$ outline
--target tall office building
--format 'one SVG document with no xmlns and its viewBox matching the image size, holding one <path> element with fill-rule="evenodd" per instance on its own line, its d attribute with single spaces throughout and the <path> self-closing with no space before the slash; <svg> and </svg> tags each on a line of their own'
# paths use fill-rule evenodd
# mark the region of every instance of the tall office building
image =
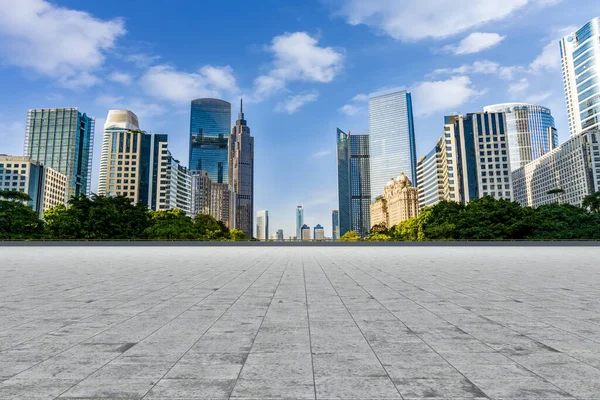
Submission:
<svg viewBox="0 0 600 400">
<path fill-rule="evenodd" d="M 450 173 L 454 176 L 454 172 L 449 171 L 448 158 L 453 154 L 446 151 L 450 149 L 450 144 L 451 140 L 442 136 L 438 141 L 433 149 L 419 160 L 417 167 L 418 190 L 419 209 L 429 206 L 432 206 L 444 200 L 455 200 L 454 193 L 450 193 L 449 174 Z"/>
<path fill-rule="evenodd" d="M 216 220 L 221 221 L 225 224 L 227 228 L 231 229 L 235 227 L 236 207 L 237 202 L 235 193 L 228 184 L 211 182 L 210 201 L 209 207 L 210 209 L 210 215 L 214 217 Z"/>
<path fill-rule="evenodd" d="M 66 202 L 66 197 L 67 179 L 65 175 L 43 165 L 39 162 L 30 160 L 31 158 L 24 156 L 12 156 L 0 155 L 0 191 L 4 190 L 9 191 L 18 191 L 28 194 L 31 199 L 26 204 L 42 216 L 43 211 Z"/>
<path fill-rule="evenodd" d="M 512 199 L 511 171 L 506 132 L 505 113 L 473 113 L 471 114 L 449 116 L 445 118 L 444 134 L 433 151 L 422 162 L 428 159 L 435 160 L 435 166 L 429 165 L 427 174 L 422 173 L 422 180 L 418 183 L 419 192 L 427 194 L 427 205 L 432 205 L 441 200 L 455 201 L 464 204 L 481 197 L 490 196 L 497 198 Z"/>
<path fill-rule="evenodd" d="M 300 240 L 305 241 L 310 241 L 311 239 L 311 233 L 309 225 L 303 224 L 301 228 L 301 233 Z"/>
<path fill-rule="evenodd" d="M 332 239 L 335 240 L 339 240 L 340 238 L 340 228 L 339 211 L 337 210 L 333 210 L 332 213 Z"/>
<path fill-rule="evenodd" d="M 248 237 L 252 237 L 253 233 L 253 204 L 254 174 L 254 139 L 250 134 L 250 130 L 244 117 L 242 100 L 240 100 L 240 110 L 236 124 L 232 129 L 229 146 L 229 181 L 233 189 L 237 196 L 236 219 L 236 227 L 244 232 Z"/>
<path fill-rule="evenodd" d="M 371 201 L 375 200 L 375 198 L 383 193 L 383 189 L 391 177 L 397 176 L 403 171 L 412 182 L 417 182 L 416 169 L 416 149 L 411 94 L 405 90 L 396 89 L 369 95 L 369 106 L 370 175 L 371 183 Z"/>
<path fill-rule="evenodd" d="M 114 195 L 127 197 L 134 203 L 141 202 L 153 210 L 165 210 L 178 208 L 189 214 L 191 210 L 192 197 L 191 178 L 186 168 L 180 165 L 179 161 L 173 157 L 168 148 L 168 134 L 149 134 L 139 129 L 139 124 L 137 116 L 129 110 L 110 110 L 105 123 L 99 179 L 98 195 Z"/>
<path fill-rule="evenodd" d="M 593 129 L 574 136 L 551 152 L 535 160 L 512 173 L 514 200 L 524 206 L 536 207 L 557 202 L 581 206 L 584 198 L 600 190 L 600 130 Z M 562 193 L 547 193 L 555 189 L 562 189 Z"/>
<path fill-rule="evenodd" d="M 229 183 L 229 158 L 228 147 L 231 125 L 231 104 L 225 101 L 211 98 L 195 99 L 191 103 L 189 162 L 189 170 L 204 170 L 208 172 L 210 178 L 213 183 Z"/>
<path fill-rule="evenodd" d="M 564 84 L 571 137 L 582 131 L 600 127 L 600 88 L 599 84 L 600 74 L 600 17 L 596 17 L 578 30 L 567 35 L 560 42 L 560 46 Z"/>
<path fill-rule="evenodd" d="M 38 161 L 45 166 L 63 174 L 67 177 L 67 196 L 69 200 L 72 196 L 89 195 L 91 187 L 91 177 L 94 131 L 95 120 L 75 108 L 53 108 L 51 109 L 29 109 L 27 117 L 26 132 L 24 148 L 24 155 L 30 158 L 34 161 Z"/>
<path fill-rule="evenodd" d="M 300 241 L 302 232 L 301 231 L 302 226 L 304 225 L 303 210 L 302 206 L 297 206 L 296 213 L 296 236 L 299 241 Z"/>
<path fill-rule="evenodd" d="M 325 240 L 324 229 L 320 224 L 318 224 L 314 227 L 313 232 L 313 237 L 315 241 L 323 241 Z"/>
<path fill-rule="evenodd" d="M 488 106 L 484 108 L 484 112 L 504 112 L 506 116 L 506 123 L 508 144 L 511 167 L 513 171 L 548 153 L 558 146 L 558 134 L 555 126 L 554 119 L 549 108 L 536 105 L 523 103 L 507 103 Z"/>
<path fill-rule="evenodd" d="M 201 214 L 210 215 L 211 186 L 211 181 L 206 171 L 190 171 L 191 183 L 191 216 L 195 216 Z"/>
<path fill-rule="evenodd" d="M 348 134 L 337 128 L 338 189 L 339 213 L 339 233 L 341 237 L 347 232 L 353 230 L 362 237 L 366 236 L 370 230 L 370 217 L 371 187 L 369 157 L 369 135 L 354 135 Z"/>
<path fill-rule="evenodd" d="M 257 228 L 256 230 L 257 234 L 256 239 L 266 241 L 269 237 L 269 221 L 268 210 L 261 210 L 257 211 L 256 218 L 256 222 Z"/>
</svg>

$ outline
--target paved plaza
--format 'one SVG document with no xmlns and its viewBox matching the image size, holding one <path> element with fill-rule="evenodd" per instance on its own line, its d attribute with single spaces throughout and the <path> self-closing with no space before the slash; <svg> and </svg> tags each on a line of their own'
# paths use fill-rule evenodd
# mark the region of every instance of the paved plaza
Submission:
<svg viewBox="0 0 600 400">
<path fill-rule="evenodd" d="M 600 247 L 46 247 L 0 247 L 0 399 L 181 399 L 600 399 Z"/>
</svg>

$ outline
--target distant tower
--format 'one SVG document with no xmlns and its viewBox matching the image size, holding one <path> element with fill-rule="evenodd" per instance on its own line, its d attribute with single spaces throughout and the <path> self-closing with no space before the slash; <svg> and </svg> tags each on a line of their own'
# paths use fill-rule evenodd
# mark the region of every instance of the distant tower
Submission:
<svg viewBox="0 0 600 400">
<path fill-rule="evenodd" d="M 268 210 L 261 210 L 256 212 L 258 213 L 256 217 L 257 221 L 257 231 L 256 229 L 257 234 L 256 238 L 259 240 L 265 241 L 269 239 L 269 221 Z"/>
<path fill-rule="evenodd" d="M 253 237 L 253 199 L 254 177 L 254 139 L 250 134 L 250 130 L 244 117 L 243 108 L 243 100 L 240 98 L 240 110 L 236 124 L 232 129 L 229 145 L 229 182 L 237 196 L 236 219 L 236 228 L 240 229 L 249 237 Z"/>
<path fill-rule="evenodd" d="M 302 233 L 301 229 L 304 224 L 303 214 L 303 210 L 302 206 L 297 206 L 296 215 L 296 233 L 297 233 L 296 237 L 301 240 Z"/>
</svg>

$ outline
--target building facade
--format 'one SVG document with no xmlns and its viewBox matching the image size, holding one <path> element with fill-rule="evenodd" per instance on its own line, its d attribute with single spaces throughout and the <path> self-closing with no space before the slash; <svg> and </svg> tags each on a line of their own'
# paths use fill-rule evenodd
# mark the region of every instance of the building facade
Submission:
<svg viewBox="0 0 600 400">
<path fill-rule="evenodd" d="M 253 203 L 254 181 L 254 139 L 250 134 L 250 130 L 244 117 L 242 100 L 240 103 L 240 110 L 236 124 L 232 129 L 229 145 L 229 181 L 237 197 L 236 218 L 236 228 L 242 230 L 248 238 L 253 236 Z"/>
<path fill-rule="evenodd" d="M 209 210 L 210 208 L 210 215 L 214 217 L 215 219 L 224 223 L 227 228 L 231 229 L 235 227 L 236 205 L 237 203 L 236 196 L 229 184 L 211 182 L 211 192 Z"/>
<path fill-rule="evenodd" d="M 279 229 L 276 233 L 277 241 L 283 241 L 284 239 L 284 234 L 282 229 Z"/>
<path fill-rule="evenodd" d="M 0 190 L 17 191 L 28 194 L 31 199 L 26 204 L 42 216 L 43 211 L 61 204 L 65 204 L 67 200 L 66 196 L 67 182 L 67 177 L 63 174 L 50 168 L 43 166 L 40 162 L 32 161 L 31 158 L 24 156 L 10 156 L 0 155 Z"/>
<path fill-rule="evenodd" d="M 558 134 L 555 126 L 554 119 L 549 108 L 536 105 L 523 103 L 507 103 L 488 106 L 484 108 L 484 112 L 490 112 L 494 113 L 501 112 L 505 113 L 507 139 L 512 171 L 521 167 L 549 152 L 558 146 Z"/>
<path fill-rule="evenodd" d="M 384 194 L 371 204 L 371 226 L 380 225 L 390 228 L 408 219 L 417 217 L 419 212 L 418 189 L 414 187 L 408 178 L 402 173 L 395 179 L 390 180 L 384 189 Z"/>
<path fill-rule="evenodd" d="M 313 232 L 313 237 L 315 241 L 324 241 L 325 239 L 324 228 L 319 224 L 318 224 L 314 227 Z"/>
<path fill-rule="evenodd" d="M 600 38 L 600 17 L 596 17 L 587 23 L 578 30 L 567 35 L 560 42 L 560 47 L 563 77 L 571 137 L 584 130 L 600 128 L 600 88 L 599 84 L 600 74 L 600 48 L 599 44 Z"/>
<path fill-rule="evenodd" d="M 302 241 L 310 241 L 311 239 L 311 233 L 310 228 L 308 225 L 304 224 L 303 225 L 301 228 L 301 235 L 300 237 Z"/>
<path fill-rule="evenodd" d="M 268 210 L 261 210 L 256 212 L 256 238 L 259 240 L 266 241 L 269 237 L 269 221 Z"/>
<path fill-rule="evenodd" d="M 161 162 L 160 167 L 160 183 L 158 189 L 157 210 L 161 210 L 180 209 L 190 216 L 192 205 L 192 182 L 191 177 L 186 168 L 180 165 L 179 161 L 172 157 L 169 150 L 166 162 Z"/>
<path fill-rule="evenodd" d="M 443 136 L 438 141 L 433 149 L 425 156 L 420 159 L 417 166 L 419 209 L 434 205 L 444 200 L 455 200 L 454 193 L 450 193 L 450 178 L 449 174 L 452 173 L 454 179 L 454 171 L 450 172 L 448 164 L 448 154 L 453 154 L 447 151 L 446 143 L 447 139 Z"/>
<path fill-rule="evenodd" d="M 370 213 L 371 193 L 369 139 L 369 135 L 350 135 L 337 128 L 337 146 L 338 180 L 339 222 L 339 233 L 341 237 L 348 231 L 355 231 L 362 237 L 366 236 L 370 229 Z"/>
<path fill-rule="evenodd" d="M 189 164 L 189 170 L 203 170 L 207 171 L 212 182 L 229 184 L 229 154 L 228 147 L 231 125 L 231 103 L 222 100 L 209 98 L 204 98 L 191 101 Z"/>
<path fill-rule="evenodd" d="M 340 229 L 339 210 L 333 210 L 332 213 L 332 239 L 335 240 L 339 240 L 340 238 Z"/>
<path fill-rule="evenodd" d="M 369 98 L 369 123 L 371 200 L 382 194 L 383 189 L 390 178 L 404 171 L 412 182 L 417 182 L 416 169 L 416 149 L 411 92 L 396 89 L 379 93 L 371 94 Z"/>
<path fill-rule="evenodd" d="M 296 213 L 296 237 L 300 239 L 302 238 L 301 234 L 302 234 L 301 230 L 303 225 L 304 225 L 303 210 L 302 206 L 297 206 Z"/>
<path fill-rule="evenodd" d="M 210 215 L 211 184 L 211 180 L 206 171 L 190 171 L 191 185 L 191 207 L 190 213 L 192 217 L 201 214 Z"/>
<path fill-rule="evenodd" d="M 596 192 L 600 191 L 600 131 L 596 129 L 586 131 L 575 136 L 552 151 L 512 173 L 514 192 L 514 200 L 524 206 L 536 207 L 557 202 L 581 206 L 585 197 Z M 562 193 L 550 194 L 548 192 L 555 189 L 562 189 Z"/>
<path fill-rule="evenodd" d="M 91 187 L 91 174 L 95 120 L 75 108 L 54 108 L 50 109 L 30 109 L 27 115 L 26 132 L 24 148 L 24 155 L 45 166 L 65 175 L 67 179 L 67 199 L 82 195 L 89 196 Z"/>
<path fill-rule="evenodd" d="M 449 116 L 445 118 L 444 134 L 434 149 L 421 160 L 422 168 L 422 179 L 418 187 L 425 200 L 420 200 L 420 206 L 432 205 L 442 200 L 454 201 L 464 204 L 481 197 L 488 196 L 512 200 L 512 185 L 510 159 L 508 153 L 508 143 L 504 113 L 479 113 Z"/>
</svg>

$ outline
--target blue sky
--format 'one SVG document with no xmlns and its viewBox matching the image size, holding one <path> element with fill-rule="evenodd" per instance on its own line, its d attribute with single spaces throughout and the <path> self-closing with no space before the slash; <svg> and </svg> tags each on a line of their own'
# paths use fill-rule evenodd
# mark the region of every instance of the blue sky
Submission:
<svg viewBox="0 0 600 400">
<path fill-rule="evenodd" d="M 193 1 L 175 0 L 55 0 L 0 0 L 0 153 L 22 154 L 26 112 L 28 108 L 76 106 L 97 119 L 92 187 L 97 186 L 102 127 L 109 108 L 129 108 L 139 116 L 142 130 L 169 134 L 172 153 L 182 161 L 188 159 L 189 101 L 199 97 L 219 97 L 235 103 L 231 114 L 235 119 L 239 94 L 244 94 L 246 118 L 255 138 L 255 209 L 269 209 L 271 231 L 282 228 L 286 237 L 294 234 L 295 206 L 304 205 L 306 221 L 311 227 L 320 222 L 331 235 L 331 210 L 337 208 L 336 127 L 356 133 L 368 133 L 367 94 L 388 87 L 406 87 L 413 92 L 418 157 L 427 153 L 441 134 L 444 114 L 481 111 L 485 105 L 513 101 L 532 102 L 552 108 L 562 143 L 568 136 L 557 39 L 600 14 L 600 2 L 581 0 L 412 0 Z"/>
</svg>

